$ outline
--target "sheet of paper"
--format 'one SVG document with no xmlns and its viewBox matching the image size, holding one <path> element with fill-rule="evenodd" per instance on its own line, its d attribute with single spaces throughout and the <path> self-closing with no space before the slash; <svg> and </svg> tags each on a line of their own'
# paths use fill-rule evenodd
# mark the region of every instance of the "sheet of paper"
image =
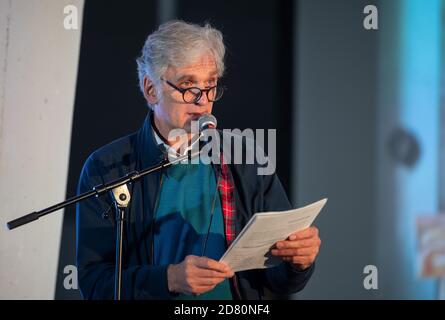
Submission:
<svg viewBox="0 0 445 320">
<path fill-rule="evenodd" d="M 270 252 L 271 247 L 278 241 L 286 239 L 291 234 L 295 232 L 309 227 L 313 222 L 326 203 L 328 199 L 323 199 L 319 201 L 298 209 L 286 211 L 256 213 L 249 221 L 222 257 L 220 261 L 229 265 L 234 272 L 252 269 L 257 269 L 271 267 L 276 265 L 282 261 L 279 258 L 272 256 Z"/>
</svg>

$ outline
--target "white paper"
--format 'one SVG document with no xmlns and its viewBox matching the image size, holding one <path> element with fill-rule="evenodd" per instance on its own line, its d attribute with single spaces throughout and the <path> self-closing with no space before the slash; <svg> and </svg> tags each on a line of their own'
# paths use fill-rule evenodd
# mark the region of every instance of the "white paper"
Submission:
<svg viewBox="0 0 445 320">
<path fill-rule="evenodd" d="M 298 209 L 284 211 L 256 213 L 253 216 L 227 250 L 220 260 L 230 266 L 234 272 L 246 270 L 273 267 L 282 261 L 280 258 L 272 256 L 270 250 L 273 245 L 278 241 L 284 240 L 291 234 L 297 231 L 309 228 L 317 216 L 326 203 L 328 199 L 323 199 L 319 201 Z"/>
</svg>

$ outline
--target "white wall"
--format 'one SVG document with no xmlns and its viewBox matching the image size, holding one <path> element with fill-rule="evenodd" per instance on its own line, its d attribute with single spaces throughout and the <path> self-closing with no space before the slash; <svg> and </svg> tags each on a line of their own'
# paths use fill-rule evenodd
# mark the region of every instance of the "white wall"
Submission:
<svg viewBox="0 0 445 320">
<path fill-rule="evenodd" d="M 0 238 L 0 299 L 53 299 L 54 295 L 62 221 L 61 211 L 38 221 L 15 230 L 7 231 L 5 225 L 7 221 L 35 210 L 39 210 L 56 202 L 64 200 L 66 189 L 71 131 L 81 32 L 81 20 L 84 0 L 0 0 L 0 215 L 1 219 Z M 63 8 L 70 3 L 76 5 L 79 11 L 79 30 L 65 30 L 63 25 L 64 15 Z"/>
</svg>

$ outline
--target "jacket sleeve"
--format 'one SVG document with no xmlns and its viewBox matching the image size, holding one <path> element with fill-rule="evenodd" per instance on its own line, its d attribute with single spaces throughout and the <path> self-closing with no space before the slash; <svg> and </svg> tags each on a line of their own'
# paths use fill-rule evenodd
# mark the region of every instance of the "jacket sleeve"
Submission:
<svg viewBox="0 0 445 320">
<path fill-rule="evenodd" d="M 76 212 L 77 232 L 77 264 L 79 279 L 79 285 L 82 295 L 86 299 L 113 299 L 114 295 L 115 248 L 115 235 L 114 208 L 109 197 L 104 195 L 98 198 L 93 197 L 78 203 Z M 124 264 L 122 272 L 122 299 L 168 299 L 172 297 L 167 287 L 167 266 L 158 266 L 140 265 L 128 267 Z M 98 163 L 91 155 L 84 165 L 78 185 L 78 193 L 82 193 L 90 190 L 94 187 L 103 183 L 102 177 L 98 169 Z M 110 218 L 104 219 L 101 215 L 110 208 Z"/>
<path fill-rule="evenodd" d="M 288 262 L 282 262 L 277 266 L 272 268 L 264 269 L 264 281 L 267 288 L 274 293 L 283 295 L 292 294 L 302 290 L 310 278 L 314 270 L 314 264 L 304 271 L 300 271 L 293 267 Z M 290 210 L 292 207 L 281 183 L 277 175 L 271 175 L 263 176 L 263 205 L 264 211 L 273 211 Z"/>
</svg>

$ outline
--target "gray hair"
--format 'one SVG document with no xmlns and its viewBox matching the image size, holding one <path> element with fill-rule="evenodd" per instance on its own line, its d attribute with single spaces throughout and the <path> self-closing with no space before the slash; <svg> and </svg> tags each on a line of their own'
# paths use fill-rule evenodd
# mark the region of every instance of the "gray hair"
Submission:
<svg viewBox="0 0 445 320">
<path fill-rule="evenodd" d="M 141 55 L 136 61 L 138 66 L 138 73 L 140 89 L 144 94 L 144 78 L 147 76 L 156 86 L 160 86 L 160 79 L 164 74 L 169 66 L 180 67 L 192 62 L 201 55 L 208 51 L 212 53 L 214 57 L 219 78 L 223 75 L 225 67 L 224 62 L 225 48 L 222 33 L 207 23 L 203 26 L 182 21 L 176 20 L 161 24 L 156 31 L 149 35 L 142 50 Z M 157 89 L 158 95 L 160 99 L 160 93 Z"/>
</svg>

